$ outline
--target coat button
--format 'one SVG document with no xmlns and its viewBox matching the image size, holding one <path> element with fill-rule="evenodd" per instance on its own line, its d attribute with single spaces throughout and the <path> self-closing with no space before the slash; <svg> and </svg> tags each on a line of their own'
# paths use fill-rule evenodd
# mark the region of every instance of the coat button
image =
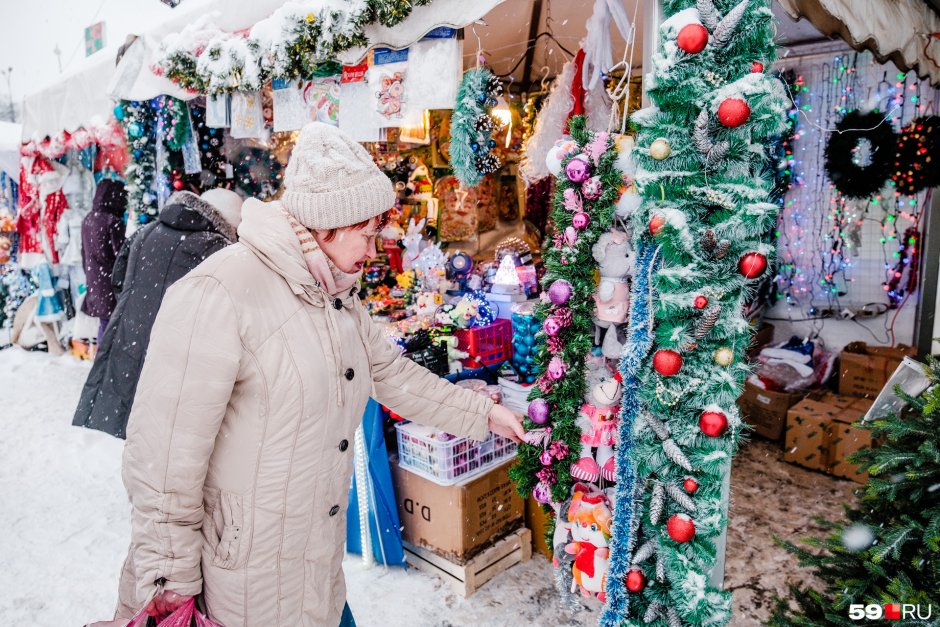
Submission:
<svg viewBox="0 0 940 627">
<path fill-rule="evenodd" d="M 336 298 L 333 302 L 333 308 L 337 310 L 341 310 L 343 306 L 342 300 L 338 298 Z"/>
<path fill-rule="evenodd" d="M 335 516 L 339 513 L 340 509 L 339 505 L 335 505 L 330 509 L 329 514 L 331 517 Z"/>
<path fill-rule="evenodd" d="M 354 370 L 352 368 L 348 368 L 345 372 L 344 375 L 346 379 L 350 381 L 354 378 L 355 374 Z"/>
<path fill-rule="evenodd" d="M 349 445 L 348 440 L 344 439 L 339 443 L 339 449 L 341 452 L 345 452 L 348 448 Z"/>
</svg>

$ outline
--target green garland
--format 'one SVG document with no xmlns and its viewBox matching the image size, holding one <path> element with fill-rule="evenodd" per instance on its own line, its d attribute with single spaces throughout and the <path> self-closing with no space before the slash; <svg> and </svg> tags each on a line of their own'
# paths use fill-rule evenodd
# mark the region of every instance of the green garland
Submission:
<svg viewBox="0 0 940 627">
<path fill-rule="evenodd" d="M 726 625 L 731 619 L 731 594 L 710 585 L 710 573 L 716 559 L 716 541 L 728 523 L 721 498 L 723 480 L 744 429 L 735 404 L 749 370 L 744 357 L 751 330 L 740 312 L 752 282 L 766 272 L 773 249 L 759 238 L 775 222 L 778 206 L 770 201 L 770 184 L 766 166 L 768 137 L 783 131 L 789 103 L 779 81 L 763 73 L 775 56 L 770 0 L 665 0 L 665 16 L 692 8 L 709 34 L 707 47 L 695 53 L 677 48 L 678 33 L 689 21 L 670 18 L 663 24 L 646 91 L 654 105 L 636 113 L 638 182 L 644 203 L 632 218 L 637 249 L 653 246 L 662 262 L 655 277 L 654 344 L 640 371 L 642 412 L 634 430 L 638 491 L 635 510 L 638 520 L 630 563 L 642 573 L 633 576 L 644 584 L 630 593 L 621 620 L 630 625 Z"/>
<path fill-rule="evenodd" d="M 551 428 L 551 440 L 565 443 L 568 454 L 546 465 L 539 459 L 544 449 L 541 444 L 523 443 L 518 446 L 518 462 L 509 470 L 520 494 L 527 497 L 535 489 L 542 491 L 543 500 L 548 496 L 538 484 L 546 484 L 552 501 L 560 503 L 569 498 L 573 482 L 570 472 L 571 460 L 576 460 L 581 446 L 581 430 L 577 423 L 585 392 L 585 359 L 593 345 L 594 292 L 596 288 L 595 271 L 597 264 L 592 255 L 592 248 L 602 234 L 609 230 L 622 181 L 620 172 L 613 166 L 618 154 L 608 133 L 596 134 L 585 128 L 585 118 L 577 115 L 569 123 L 570 133 L 580 151 L 592 152 L 598 156 L 592 173 L 599 178 L 603 192 L 596 200 L 583 199 L 583 211 L 589 215 L 590 221 L 586 228 L 577 232 L 577 241 L 572 245 L 565 232 L 572 233 L 574 212 L 565 208 L 565 191 L 580 193 L 581 185 L 570 181 L 564 174 L 558 178 L 552 213 L 558 234 L 552 244 L 547 244 L 543 256 L 546 272 L 542 280 L 542 288 L 549 293 L 554 282 L 562 279 L 571 285 L 572 294 L 566 305 L 540 304 L 535 313 L 543 321 L 552 316 L 570 321 L 555 338 L 547 338 L 544 332 L 539 333 L 540 344 L 536 358 L 540 372 L 548 373 L 553 359 L 560 358 L 566 366 L 565 376 L 552 383 L 544 373 L 530 395 L 530 400 L 544 399 L 549 407 L 549 422 L 540 426 L 527 417 L 525 425 L 528 432 L 547 426 Z M 576 153 L 563 159 L 563 167 L 574 157 Z M 552 511 L 548 505 L 542 505 L 546 512 Z"/>
<path fill-rule="evenodd" d="M 451 122 L 450 157 L 455 176 L 463 186 L 476 186 L 484 175 L 496 171 L 500 166 L 500 159 L 490 151 L 497 145 L 492 135 L 495 124 L 490 112 L 503 88 L 501 83 L 487 67 L 478 67 L 465 72 L 459 88 Z"/>
<path fill-rule="evenodd" d="M 396 26 L 408 17 L 415 6 L 429 5 L 432 0 L 369 0 L 364 4 L 349 2 L 347 7 L 337 4 L 303 14 L 294 9 L 294 13 L 276 14 L 270 18 L 280 20 L 281 39 L 266 43 L 250 37 L 246 40 L 236 34 L 219 32 L 199 50 L 164 49 L 163 56 L 157 60 L 152 69 L 157 75 L 164 76 L 189 92 L 215 95 L 242 90 L 256 90 L 273 78 L 291 80 L 313 76 L 318 65 L 336 58 L 339 53 L 354 47 L 369 45 L 364 27 L 377 23 L 387 27 Z M 205 29 L 205 25 L 194 24 L 191 29 Z"/>
<path fill-rule="evenodd" d="M 126 133 L 129 161 L 125 169 L 125 177 L 127 181 L 128 212 L 143 225 L 155 218 L 158 212 L 157 196 L 151 191 L 156 173 L 156 162 L 155 143 L 156 113 L 153 107 L 155 101 L 121 101 L 114 111 Z"/>
</svg>

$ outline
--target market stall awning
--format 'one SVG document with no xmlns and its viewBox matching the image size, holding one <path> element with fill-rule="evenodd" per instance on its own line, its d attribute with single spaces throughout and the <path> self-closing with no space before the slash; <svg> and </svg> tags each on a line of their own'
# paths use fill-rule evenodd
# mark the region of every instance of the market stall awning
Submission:
<svg viewBox="0 0 940 627">
<path fill-rule="evenodd" d="M 870 0 L 863 2 L 856 0 L 777 0 L 794 19 L 806 18 L 822 33 L 829 36 L 839 36 L 857 50 L 870 50 L 881 63 L 889 60 L 902 70 L 914 70 L 920 77 L 927 78 L 935 85 L 940 85 L 940 16 L 923 0 Z"/>
</svg>

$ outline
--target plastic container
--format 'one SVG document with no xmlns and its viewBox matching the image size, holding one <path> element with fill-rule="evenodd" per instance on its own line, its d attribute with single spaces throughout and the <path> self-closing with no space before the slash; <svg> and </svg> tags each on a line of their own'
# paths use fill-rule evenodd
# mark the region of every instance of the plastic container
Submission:
<svg viewBox="0 0 940 627">
<path fill-rule="evenodd" d="M 458 330 L 454 333 L 458 340 L 458 349 L 469 353 L 471 357 L 463 362 L 471 368 L 478 364 L 489 366 L 496 365 L 511 359 L 512 355 L 512 323 L 506 319 L 499 319 L 490 325 L 462 330 Z"/>
<path fill-rule="evenodd" d="M 513 441 L 491 433 L 485 441 L 479 442 L 465 438 L 446 440 L 437 437 L 440 432 L 434 428 L 412 423 L 400 423 L 395 425 L 397 435 L 399 454 L 399 465 L 404 468 L 440 485 L 448 486 L 483 473 L 515 455 L 517 446 Z"/>
</svg>

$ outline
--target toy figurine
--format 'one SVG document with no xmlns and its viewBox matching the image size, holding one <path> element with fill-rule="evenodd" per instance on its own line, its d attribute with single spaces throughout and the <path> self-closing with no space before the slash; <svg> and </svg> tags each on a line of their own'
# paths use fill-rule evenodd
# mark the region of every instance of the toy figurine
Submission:
<svg viewBox="0 0 940 627">
<path fill-rule="evenodd" d="M 606 578 L 609 566 L 610 551 L 609 546 L 612 518 L 612 514 L 606 497 L 603 492 L 594 490 L 582 484 L 577 484 L 568 510 L 567 519 L 570 524 L 571 542 L 565 546 L 565 553 L 575 556 L 572 568 L 573 578 L 571 589 L 572 593 L 579 588 L 582 595 L 586 597 L 596 596 L 603 603 L 606 599 Z"/>
</svg>

